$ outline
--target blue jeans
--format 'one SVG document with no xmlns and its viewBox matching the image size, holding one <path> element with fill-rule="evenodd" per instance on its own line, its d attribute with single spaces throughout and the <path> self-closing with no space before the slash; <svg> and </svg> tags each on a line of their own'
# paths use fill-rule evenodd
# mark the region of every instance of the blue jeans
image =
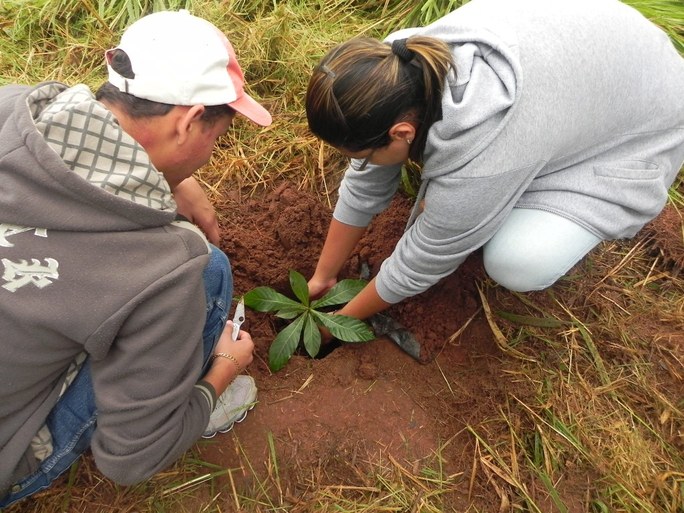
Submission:
<svg viewBox="0 0 684 513">
<path fill-rule="evenodd" d="M 71 466 L 89 446 L 96 424 L 97 411 L 88 358 L 83 365 L 77 376 L 61 397 L 45 421 L 53 437 L 53 453 L 43 461 L 36 471 L 11 487 L 9 494 L 0 500 L 0 509 L 8 506 L 14 502 L 49 487 L 51 483 Z M 203 333 L 203 345 L 204 363 L 202 375 L 206 372 L 216 344 L 225 326 L 230 308 L 233 289 L 233 282 L 229 260 L 223 252 L 212 245 L 210 260 L 203 273 L 207 305 L 207 315 Z"/>
</svg>

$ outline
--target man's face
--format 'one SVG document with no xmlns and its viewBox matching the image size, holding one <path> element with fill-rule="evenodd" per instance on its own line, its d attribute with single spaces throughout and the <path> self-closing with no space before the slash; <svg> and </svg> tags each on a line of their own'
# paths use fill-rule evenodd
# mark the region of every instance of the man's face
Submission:
<svg viewBox="0 0 684 513">
<path fill-rule="evenodd" d="M 158 153 L 153 160 L 155 167 L 163 173 L 172 187 L 189 177 L 208 162 L 212 154 L 218 138 L 226 134 L 233 122 L 234 114 L 230 114 L 216 119 L 210 124 L 199 119 L 192 122 L 189 126 L 186 136 L 181 144 L 171 142 L 165 151 Z"/>
</svg>

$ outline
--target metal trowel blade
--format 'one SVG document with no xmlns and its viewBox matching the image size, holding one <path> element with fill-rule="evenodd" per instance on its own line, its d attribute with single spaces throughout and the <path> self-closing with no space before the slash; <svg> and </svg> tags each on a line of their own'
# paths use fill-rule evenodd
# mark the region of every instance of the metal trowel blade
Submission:
<svg viewBox="0 0 684 513">
<path fill-rule="evenodd" d="M 415 359 L 420 361 L 420 344 L 414 336 L 409 331 L 387 314 L 379 313 L 372 316 L 368 319 L 377 337 L 386 336 L 396 343 L 399 347 Z M 367 262 L 362 262 L 360 268 L 360 278 L 366 280 L 370 279 L 370 269 Z"/>
<path fill-rule="evenodd" d="M 396 321 L 386 314 L 379 313 L 372 316 L 368 319 L 377 337 L 386 336 L 396 343 L 399 347 L 415 359 L 420 361 L 420 343 L 409 331 Z"/>
</svg>

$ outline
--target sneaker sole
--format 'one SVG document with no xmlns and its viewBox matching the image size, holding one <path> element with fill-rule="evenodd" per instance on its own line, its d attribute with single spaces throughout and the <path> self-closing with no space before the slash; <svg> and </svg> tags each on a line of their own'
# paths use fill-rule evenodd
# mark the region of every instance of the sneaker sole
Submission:
<svg viewBox="0 0 684 513">
<path fill-rule="evenodd" d="M 236 423 L 240 423 L 245 420 L 249 411 L 250 411 L 255 407 L 256 403 L 256 396 L 252 405 L 248 409 L 244 411 L 243 415 L 238 419 L 237 419 L 231 424 L 226 428 L 216 431 L 210 435 L 202 435 L 202 438 L 206 439 L 210 439 L 214 437 L 219 433 L 226 433 L 232 430 L 232 429 Z"/>
</svg>

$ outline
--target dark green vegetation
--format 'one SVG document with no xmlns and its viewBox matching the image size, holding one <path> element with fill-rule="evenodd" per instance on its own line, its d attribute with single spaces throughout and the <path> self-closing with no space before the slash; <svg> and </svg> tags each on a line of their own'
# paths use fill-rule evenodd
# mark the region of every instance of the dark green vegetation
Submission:
<svg viewBox="0 0 684 513">
<path fill-rule="evenodd" d="M 365 323 L 354 318 L 342 315 L 333 315 L 323 309 L 349 302 L 367 284 L 362 280 L 345 279 L 339 282 L 321 298 L 311 301 L 306 280 L 298 271 L 290 270 L 289 279 L 292 290 L 299 302 L 292 299 L 267 286 L 256 287 L 244 295 L 245 305 L 259 312 L 273 312 L 278 317 L 292 322 L 278 333 L 269 350 L 269 365 L 272 371 L 279 371 L 302 344 L 310 357 L 317 357 L 321 347 L 321 334 L 319 326 L 328 330 L 333 337 L 346 342 L 362 342 L 374 339 L 374 334 Z"/>
</svg>

